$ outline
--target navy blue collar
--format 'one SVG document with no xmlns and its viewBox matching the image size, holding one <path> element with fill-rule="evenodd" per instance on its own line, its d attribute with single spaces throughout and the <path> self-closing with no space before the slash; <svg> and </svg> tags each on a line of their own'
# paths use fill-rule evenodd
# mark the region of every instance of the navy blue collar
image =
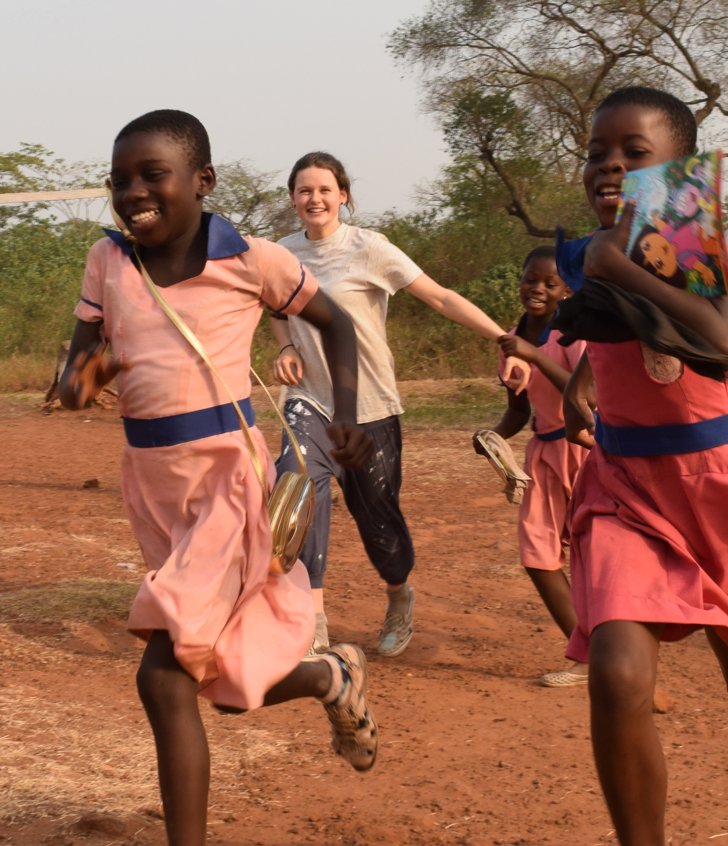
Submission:
<svg viewBox="0 0 728 846">
<path fill-rule="evenodd" d="M 202 225 L 207 235 L 207 256 L 208 260 L 228 258 L 248 250 L 249 246 L 231 223 L 218 215 L 202 212 Z M 116 243 L 128 257 L 133 257 L 133 248 L 120 231 L 105 228 L 104 233 Z"/>
<path fill-rule="evenodd" d="M 528 315 L 525 313 L 521 316 L 514 332 L 514 334 L 520 337 L 525 337 L 527 319 Z M 537 341 L 536 346 L 541 346 L 548 340 L 552 327 L 550 322 L 542 331 Z"/>
<path fill-rule="evenodd" d="M 592 238 L 592 234 L 577 240 L 566 240 L 563 228 L 558 226 L 557 230 L 555 247 L 557 268 L 559 275 L 574 293 L 583 287 L 585 276 L 583 269 L 586 250 Z"/>
</svg>

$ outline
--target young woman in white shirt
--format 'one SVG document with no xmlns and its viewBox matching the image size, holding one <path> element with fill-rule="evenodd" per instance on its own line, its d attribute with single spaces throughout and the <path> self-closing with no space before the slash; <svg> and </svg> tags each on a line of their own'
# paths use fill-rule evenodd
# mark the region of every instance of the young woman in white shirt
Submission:
<svg viewBox="0 0 728 846">
<path fill-rule="evenodd" d="M 331 510 L 330 477 L 336 477 L 370 560 L 386 584 L 387 608 L 378 643 L 378 653 L 392 658 L 405 650 L 413 635 L 414 592 L 407 580 L 415 561 L 412 539 L 399 505 L 402 442 L 399 416 L 403 411 L 396 385 L 393 356 L 387 344 L 386 325 L 388 298 L 403 289 L 444 315 L 492 341 L 505 334 L 501 327 L 468 300 L 432 280 L 413 261 L 378 232 L 350 225 L 340 220 L 341 207 L 353 210 L 349 178 L 341 162 L 328 153 L 313 151 L 294 164 L 288 182 L 291 201 L 305 229 L 280 240 L 316 277 L 322 289 L 349 315 L 356 329 L 358 352 L 358 397 L 357 420 L 374 439 L 375 449 L 368 465 L 357 471 L 345 470 L 330 458 L 331 443 L 326 432 L 332 413 L 331 383 L 319 334 L 296 317 L 272 320 L 274 334 L 281 348 L 273 366 L 276 378 L 285 386 L 285 415 L 304 450 L 308 470 L 316 485 L 316 512 L 301 557 L 309 572 L 318 619 L 312 651 L 324 651 L 328 645 L 327 619 L 324 612 L 323 583 L 327 561 Z M 530 367 L 516 358 L 507 361 L 506 377 L 513 372 L 521 386 L 528 377 Z M 285 432 L 277 472 L 297 469 Z"/>
</svg>

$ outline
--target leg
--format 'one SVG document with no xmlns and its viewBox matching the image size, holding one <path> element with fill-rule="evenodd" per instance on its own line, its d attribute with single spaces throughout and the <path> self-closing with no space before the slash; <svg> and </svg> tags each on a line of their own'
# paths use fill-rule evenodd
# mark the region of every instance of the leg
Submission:
<svg viewBox="0 0 728 846">
<path fill-rule="evenodd" d="M 404 651 L 413 636 L 414 591 L 407 583 L 408 576 L 414 565 L 414 550 L 409 531 L 399 506 L 399 495 L 401 484 L 401 431 L 398 416 L 364 425 L 376 444 L 374 452 L 366 467 L 357 471 L 345 471 L 342 477 L 342 486 L 348 508 L 356 523 L 368 556 L 387 585 L 388 608 L 380 635 L 378 650 L 383 655 L 394 657 Z"/>
<path fill-rule="evenodd" d="M 323 588 L 328 552 L 331 512 L 330 478 L 334 473 L 335 463 L 329 454 L 331 444 L 326 431 L 327 421 L 314 407 L 301 400 L 287 400 L 284 410 L 285 417 L 302 449 L 308 473 L 315 483 L 315 508 L 313 520 L 308 532 L 300 558 L 307 568 L 312 588 L 318 590 Z M 275 463 L 278 476 L 287 471 L 298 472 L 298 465 L 285 430 L 282 435 L 281 453 Z"/>
<path fill-rule="evenodd" d="M 329 647 L 329 642 L 323 592 L 324 576 L 327 565 L 332 502 L 331 498 L 330 481 L 334 471 L 335 464 L 329 453 L 330 443 L 326 430 L 326 421 L 314 407 L 300 400 L 289 400 L 285 406 L 284 413 L 303 451 L 307 469 L 315 485 L 315 501 L 313 521 L 308 531 L 300 557 L 308 571 L 316 615 L 316 628 L 310 653 L 323 652 Z M 298 471 L 298 465 L 285 430 L 282 436 L 281 452 L 276 462 L 278 476 L 287 471 Z"/>
<path fill-rule="evenodd" d="M 706 635 L 712 649 L 718 660 L 726 684 L 728 687 L 728 645 L 716 632 L 713 627 L 706 627 Z"/>
<path fill-rule="evenodd" d="M 311 658 L 302 661 L 290 674 L 268 691 L 263 704 L 267 706 L 302 697 L 311 696 L 319 699 L 324 706 L 331 726 L 333 747 L 335 752 L 344 758 L 358 771 L 368 771 L 376 761 L 378 745 L 378 730 L 375 718 L 367 702 L 367 663 L 364 654 L 358 647 L 348 644 L 339 644 L 317 659 Z"/>
<path fill-rule="evenodd" d="M 159 782 L 169 846 L 203 846 L 206 838 L 206 822 L 210 767 L 208 745 L 199 712 L 197 697 L 197 683 L 183 670 L 174 657 L 173 646 L 166 631 L 155 631 L 146 649 L 137 674 L 138 691 L 153 731 L 157 754 Z"/>
<path fill-rule="evenodd" d="M 525 566 L 526 571 L 534 584 L 541 598 L 550 614 L 565 636 L 569 637 L 576 623 L 576 615 L 571 598 L 569 582 L 563 569 L 555 570 L 543 570 Z"/>
<path fill-rule="evenodd" d="M 414 565 L 414 550 L 410 534 L 399 505 L 399 496 L 401 485 L 401 459 L 402 445 L 399 418 L 395 417 L 363 425 L 374 440 L 374 452 L 366 466 L 357 471 L 346 471 L 339 477 L 348 509 L 356 523 L 368 557 L 386 584 L 396 588 L 405 583 Z"/>
<path fill-rule="evenodd" d="M 590 644 L 589 685 L 591 708 L 592 741 L 597 769 L 604 794 L 620 843 L 624 846 L 664 846 L 664 820 L 667 778 L 665 761 L 654 722 L 652 708 L 661 626 L 621 621 L 603 623 L 592 632 Z"/>
<path fill-rule="evenodd" d="M 569 582 L 563 569 L 547 570 L 530 567 L 524 567 L 551 616 L 563 633 L 568 638 L 576 624 L 576 614 L 572 602 Z M 545 687 L 567 687 L 585 685 L 588 679 L 588 665 L 575 662 L 568 669 L 546 673 L 540 677 L 539 682 Z"/>
</svg>

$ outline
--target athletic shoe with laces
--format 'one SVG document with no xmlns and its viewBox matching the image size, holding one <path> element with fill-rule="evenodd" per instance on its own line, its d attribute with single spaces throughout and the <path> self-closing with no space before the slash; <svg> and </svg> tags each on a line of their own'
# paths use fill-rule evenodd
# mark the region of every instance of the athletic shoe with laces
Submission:
<svg viewBox="0 0 728 846">
<path fill-rule="evenodd" d="M 338 662 L 342 672 L 342 688 L 335 700 L 324 705 L 331 727 L 332 746 L 335 752 L 346 760 L 358 771 L 367 771 L 374 765 L 377 756 L 378 742 L 378 728 L 373 714 L 367 703 L 366 697 L 367 675 L 367 663 L 363 652 L 356 646 L 349 644 L 338 644 L 327 651 L 326 655 Z"/>
<path fill-rule="evenodd" d="M 414 589 L 409 585 L 405 584 L 398 593 L 388 593 L 388 606 L 384 622 L 379 636 L 378 651 L 381 655 L 388 657 L 394 657 L 402 653 L 407 647 L 413 637 L 413 615 L 415 600 Z"/>
</svg>

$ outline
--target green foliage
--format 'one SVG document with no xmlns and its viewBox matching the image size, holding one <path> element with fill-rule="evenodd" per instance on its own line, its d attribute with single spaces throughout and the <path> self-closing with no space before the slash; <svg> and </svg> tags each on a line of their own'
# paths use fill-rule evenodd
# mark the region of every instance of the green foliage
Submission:
<svg viewBox="0 0 728 846">
<path fill-rule="evenodd" d="M 238 161 L 221 165 L 216 168 L 217 182 L 215 190 L 206 201 L 207 210 L 219 214 L 229 220 L 241 233 L 276 240 L 297 228 L 297 217 L 291 205 L 287 189 L 273 184 L 275 173 L 259 173 L 246 162 Z"/>
<path fill-rule="evenodd" d="M 0 279 L 0 357 L 4 358 L 18 354 L 47 353 L 55 354 L 60 341 L 69 337 L 75 321 L 72 312 L 78 300 L 86 253 L 100 233 L 95 225 L 82 221 L 69 222 L 61 225 L 42 220 L 22 222 L 7 230 L 0 239 L 0 265 L 3 269 Z"/>
<path fill-rule="evenodd" d="M 627 84 L 655 85 L 676 93 L 694 108 L 698 124 L 712 113 L 726 114 L 724 49 L 728 33 L 728 0 L 663 0 L 659 3 L 645 3 L 641 0 L 597 0 L 587 3 L 534 0 L 431 0 L 422 14 L 403 21 L 390 37 L 388 48 L 401 65 L 420 73 L 429 109 L 439 119 L 447 143 L 459 166 L 470 170 L 474 183 L 487 172 L 499 181 L 504 192 L 499 204 L 508 214 L 519 218 L 526 232 L 538 236 L 553 235 L 554 223 L 561 222 L 574 236 L 583 230 L 583 199 L 574 197 L 586 142 L 593 110 L 606 93 Z M 567 207 L 557 201 L 562 188 L 571 194 Z"/>
</svg>

